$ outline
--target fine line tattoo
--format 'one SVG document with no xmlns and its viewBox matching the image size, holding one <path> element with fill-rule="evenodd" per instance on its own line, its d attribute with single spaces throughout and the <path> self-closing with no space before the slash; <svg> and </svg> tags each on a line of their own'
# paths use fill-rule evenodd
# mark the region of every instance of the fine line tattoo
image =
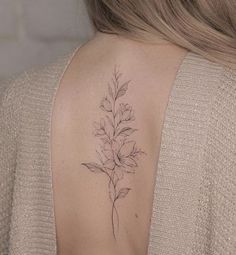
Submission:
<svg viewBox="0 0 236 255">
<path fill-rule="evenodd" d="M 100 162 L 81 163 L 93 173 L 104 173 L 108 178 L 108 185 L 109 197 L 112 205 L 111 212 L 111 217 L 113 236 L 116 240 L 116 236 L 119 230 L 119 216 L 116 204 L 118 200 L 123 199 L 127 196 L 131 189 L 130 187 L 121 187 L 121 182 L 126 176 L 126 174 L 135 174 L 135 168 L 138 167 L 137 161 L 141 155 L 147 154 L 136 146 L 136 141 L 127 138 L 139 129 L 137 129 L 129 126 L 129 123 L 135 120 L 134 111 L 132 107 L 127 103 L 118 103 L 118 100 L 126 94 L 129 85 L 131 81 L 121 82 L 122 74 L 118 71 L 116 66 L 115 66 L 111 83 L 108 83 L 108 95 L 103 98 L 100 104 L 100 108 L 104 113 L 105 117 L 100 119 L 100 122 L 93 121 L 94 130 L 93 134 L 101 139 L 100 151 L 96 150 Z"/>
</svg>

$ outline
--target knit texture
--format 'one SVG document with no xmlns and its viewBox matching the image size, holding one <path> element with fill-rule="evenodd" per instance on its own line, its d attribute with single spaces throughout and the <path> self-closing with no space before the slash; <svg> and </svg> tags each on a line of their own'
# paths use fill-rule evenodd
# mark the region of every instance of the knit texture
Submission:
<svg viewBox="0 0 236 255">
<path fill-rule="evenodd" d="M 51 118 L 55 95 L 61 78 L 73 55 L 70 53 L 59 58 L 51 64 L 43 68 L 29 71 L 24 73 L 17 77 L 13 77 L 0 85 L 0 197 L 0 255 L 56 255 L 56 237 L 55 220 L 53 199 L 50 146 Z"/>
<path fill-rule="evenodd" d="M 157 170 L 153 206 L 153 213 L 150 232 L 149 255 L 181 255 L 216 255 L 236 254 L 236 130 L 236 72 L 209 61 L 199 55 L 190 52 L 185 59 L 177 75 L 167 107 L 162 135 L 161 147 Z"/>
<path fill-rule="evenodd" d="M 162 133 L 160 153 L 157 162 L 155 186 L 148 252 L 148 255 L 219 255 L 236 255 L 236 96 L 236 71 L 210 61 L 192 52 L 188 52 L 179 69 L 169 99 L 166 110 Z M 0 84 L 0 255 L 56 255 L 57 251 L 52 182 L 50 137 L 53 106 L 62 77 L 77 50 L 63 56 L 41 69 L 33 69 Z"/>
</svg>

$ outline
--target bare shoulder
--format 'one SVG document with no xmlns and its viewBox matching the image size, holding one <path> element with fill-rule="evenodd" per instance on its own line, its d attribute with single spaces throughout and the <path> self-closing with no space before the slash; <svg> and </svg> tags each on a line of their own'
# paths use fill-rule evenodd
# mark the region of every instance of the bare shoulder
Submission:
<svg viewBox="0 0 236 255">
<path fill-rule="evenodd" d="M 100 39 L 96 43 L 92 42 L 81 49 L 62 81 L 55 103 L 52 125 L 52 167 L 58 243 L 61 254 L 77 254 L 83 252 L 83 254 L 127 254 L 144 255 L 147 250 L 156 166 L 159 152 L 161 132 L 163 117 L 169 91 L 184 53 L 173 48 L 177 58 L 168 57 L 168 53 L 163 56 L 163 50 L 152 50 L 160 57 L 158 62 L 145 48 L 133 49 L 137 46 L 121 44 L 111 40 L 105 44 L 104 40 Z"/>
</svg>

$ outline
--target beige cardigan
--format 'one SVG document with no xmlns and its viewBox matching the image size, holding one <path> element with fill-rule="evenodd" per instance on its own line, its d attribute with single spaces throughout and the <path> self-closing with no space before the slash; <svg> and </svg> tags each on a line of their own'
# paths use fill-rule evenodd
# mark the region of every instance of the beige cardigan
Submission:
<svg viewBox="0 0 236 255">
<path fill-rule="evenodd" d="M 168 102 L 162 134 L 161 148 L 156 173 L 156 180 L 148 255 L 236 255 L 236 71 L 211 62 L 193 52 L 188 52 L 179 68 L 171 94 Z M 52 109 L 58 87 L 61 79 L 75 52 L 74 50 L 67 55 L 61 56 L 57 60 L 41 69 L 32 69 L 5 82 L 0 85 L 0 255 L 56 255 L 57 250 L 52 185 L 52 179 L 50 155 L 50 140 Z"/>
</svg>

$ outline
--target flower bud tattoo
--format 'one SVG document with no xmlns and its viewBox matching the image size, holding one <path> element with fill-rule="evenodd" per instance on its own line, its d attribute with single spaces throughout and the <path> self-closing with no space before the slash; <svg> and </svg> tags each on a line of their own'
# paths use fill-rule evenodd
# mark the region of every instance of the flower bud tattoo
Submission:
<svg viewBox="0 0 236 255">
<path fill-rule="evenodd" d="M 93 123 L 94 130 L 93 134 L 101 140 L 100 150 L 96 150 L 98 156 L 99 162 L 81 163 L 93 173 L 102 173 L 108 177 L 108 184 L 109 198 L 111 202 L 111 219 L 113 235 L 115 239 L 119 229 L 119 216 L 116 204 L 120 199 L 123 199 L 127 196 L 131 189 L 130 187 L 123 187 L 122 182 L 127 174 L 135 174 L 136 168 L 138 166 L 137 162 L 140 156 L 146 154 L 145 152 L 138 148 L 135 141 L 128 138 L 135 132 L 139 130 L 128 125 L 135 120 L 134 111 L 132 107 L 127 103 L 118 102 L 126 93 L 131 81 L 121 82 L 122 73 L 118 72 L 115 66 L 111 83 L 108 84 L 108 95 L 101 99 L 100 108 L 104 113 L 104 118 L 101 118 L 99 122 L 95 121 Z"/>
</svg>

